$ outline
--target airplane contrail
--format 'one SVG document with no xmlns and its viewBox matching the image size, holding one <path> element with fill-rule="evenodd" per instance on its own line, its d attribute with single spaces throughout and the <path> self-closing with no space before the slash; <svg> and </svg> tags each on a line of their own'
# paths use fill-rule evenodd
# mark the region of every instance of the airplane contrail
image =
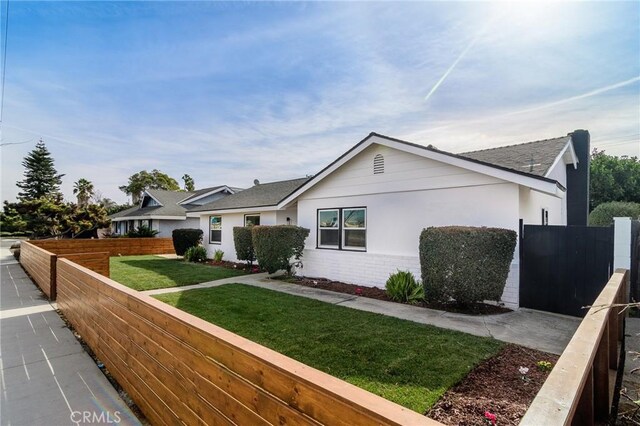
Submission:
<svg viewBox="0 0 640 426">
<path fill-rule="evenodd" d="M 488 25 L 488 21 L 479 32 L 469 44 L 456 59 L 424 98 L 424 101 L 427 102 L 430 98 L 437 90 L 447 78 L 455 68 L 461 60 L 465 57 L 468 52 L 477 42 L 486 31 Z"/>
</svg>

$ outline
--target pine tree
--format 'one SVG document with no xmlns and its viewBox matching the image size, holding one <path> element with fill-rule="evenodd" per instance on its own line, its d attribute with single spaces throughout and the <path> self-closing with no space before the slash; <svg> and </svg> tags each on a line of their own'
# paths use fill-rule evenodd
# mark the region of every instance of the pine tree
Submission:
<svg viewBox="0 0 640 426">
<path fill-rule="evenodd" d="M 196 191 L 195 190 L 195 184 L 194 180 L 190 175 L 186 174 L 182 175 L 182 179 L 184 182 L 184 190 L 190 192 Z"/>
<path fill-rule="evenodd" d="M 54 165 L 54 161 L 46 147 L 42 138 L 36 145 L 36 146 L 24 159 L 22 164 L 25 168 L 24 176 L 24 180 L 17 182 L 17 186 L 23 190 L 18 195 L 19 201 L 25 201 L 34 200 L 43 197 L 49 197 L 60 193 L 61 178 L 65 175 L 58 175 Z"/>
</svg>

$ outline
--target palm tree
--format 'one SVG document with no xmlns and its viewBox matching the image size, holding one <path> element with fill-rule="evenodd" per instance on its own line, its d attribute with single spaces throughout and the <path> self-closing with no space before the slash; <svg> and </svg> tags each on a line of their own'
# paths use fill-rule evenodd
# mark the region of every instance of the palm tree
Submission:
<svg viewBox="0 0 640 426">
<path fill-rule="evenodd" d="M 73 193 L 77 195 L 78 206 L 86 206 L 89 202 L 90 199 L 94 192 L 94 187 L 92 183 L 84 178 L 80 178 L 74 185 Z"/>
</svg>

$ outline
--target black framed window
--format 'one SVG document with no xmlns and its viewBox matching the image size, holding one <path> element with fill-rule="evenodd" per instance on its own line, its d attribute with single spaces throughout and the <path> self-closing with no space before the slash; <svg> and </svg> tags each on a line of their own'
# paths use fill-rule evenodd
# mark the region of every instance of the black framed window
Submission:
<svg viewBox="0 0 640 426">
<path fill-rule="evenodd" d="M 318 248 L 340 249 L 362 251 L 366 251 L 366 208 L 362 207 L 355 208 L 323 209 L 318 210 L 318 240 L 317 244 Z"/>
<path fill-rule="evenodd" d="M 260 225 L 260 215 L 258 214 L 254 214 L 252 215 L 245 215 L 244 219 L 245 225 L 246 226 L 256 226 Z"/>
<path fill-rule="evenodd" d="M 210 228 L 210 244 L 220 244 L 222 237 L 222 216 L 209 216 Z"/>
</svg>

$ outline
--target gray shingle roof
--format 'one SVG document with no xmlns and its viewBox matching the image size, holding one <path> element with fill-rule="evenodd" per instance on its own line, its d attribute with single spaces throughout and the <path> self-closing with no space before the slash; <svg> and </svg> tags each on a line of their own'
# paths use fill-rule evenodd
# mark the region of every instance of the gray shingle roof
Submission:
<svg viewBox="0 0 640 426">
<path fill-rule="evenodd" d="M 523 172 L 539 176 L 545 176 L 556 159 L 571 139 L 571 135 L 557 138 L 535 141 L 513 145 L 481 150 L 462 153 L 458 154 L 461 156 L 484 162 L 493 164 L 520 172 Z"/>
<path fill-rule="evenodd" d="M 112 219 L 128 217 L 149 216 L 185 216 L 187 209 L 177 203 L 186 197 L 192 196 L 195 192 L 185 192 L 150 189 L 146 191 L 163 205 L 161 206 L 149 206 L 141 208 L 138 205 L 126 210 L 114 214 L 110 216 Z"/>
<path fill-rule="evenodd" d="M 189 210 L 190 212 L 203 211 L 211 211 L 233 209 L 274 206 L 311 178 L 306 177 L 302 178 L 275 182 L 259 184 L 232 195 L 220 199 Z"/>
<path fill-rule="evenodd" d="M 202 195 L 212 191 L 214 191 L 223 187 L 224 187 L 224 185 L 221 185 L 217 186 L 205 188 L 189 193 L 182 192 L 183 196 L 183 197 L 180 201 L 183 203 L 188 203 L 190 199 L 195 198 Z"/>
</svg>

